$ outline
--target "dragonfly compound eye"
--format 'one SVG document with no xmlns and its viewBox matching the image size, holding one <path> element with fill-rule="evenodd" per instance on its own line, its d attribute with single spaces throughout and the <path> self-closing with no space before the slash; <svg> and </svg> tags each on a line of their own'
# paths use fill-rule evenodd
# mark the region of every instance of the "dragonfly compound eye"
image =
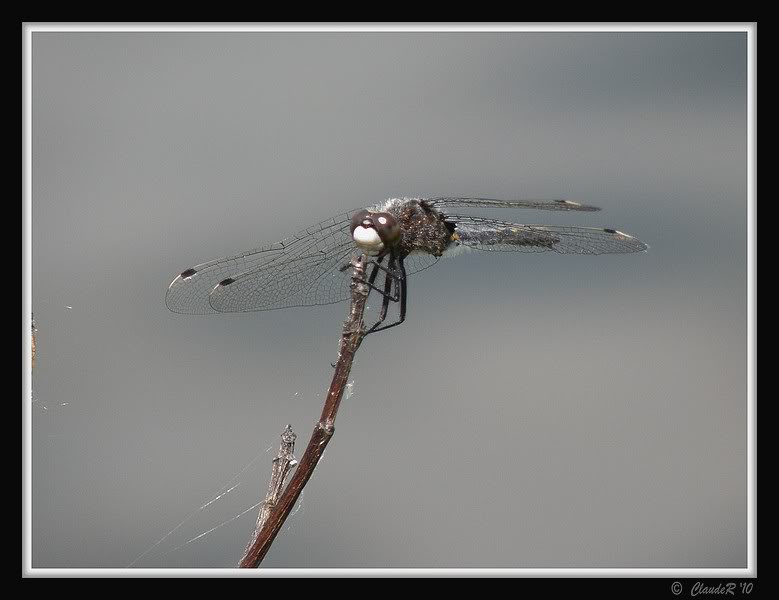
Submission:
<svg viewBox="0 0 779 600">
<path fill-rule="evenodd" d="M 373 215 L 373 221 L 379 235 L 385 246 L 392 246 L 400 239 L 400 226 L 395 217 L 388 213 L 377 213 Z"/>
<path fill-rule="evenodd" d="M 370 219 L 371 213 L 366 209 L 354 213 L 351 219 L 350 231 L 353 236 L 357 227 L 363 226 L 363 222 L 367 219 Z"/>
<path fill-rule="evenodd" d="M 384 251 L 385 246 L 377 227 L 374 217 L 370 211 L 366 210 L 362 210 L 355 213 L 352 218 L 350 226 L 351 235 L 356 245 L 368 255 L 379 255 Z"/>
</svg>

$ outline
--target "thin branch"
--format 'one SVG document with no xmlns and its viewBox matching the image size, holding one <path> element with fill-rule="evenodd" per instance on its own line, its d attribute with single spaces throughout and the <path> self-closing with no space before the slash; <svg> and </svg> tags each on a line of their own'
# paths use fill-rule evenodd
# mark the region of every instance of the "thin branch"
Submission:
<svg viewBox="0 0 779 600">
<path fill-rule="evenodd" d="M 348 379 L 355 354 L 360 345 L 365 334 L 363 317 L 369 289 L 365 281 L 365 262 L 364 257 L 352 260 L 353 274 L 350 313 L 344 325 L 339 348 L 339 356 L 320 419 L 315 427 L 307 447 L 288 485 L 284 490 L 275 507 L 268 507 L 268 514 L 260 525 L 266 506 L 263 506 L 253 538 L 239 564 L 239 568 L 257 568 L 263 560 L 275 538 L 311 476 L 334 432 L 335 419 Z"/>
<path fill-rule="evenodd" d="M 248 553 L 263 527 L 277 505 L 288 474 L 298 463 L 294 456 L 294 448 L 296 435 L 289 424 L 281 435 L 281 442 L 277 456 L 273 460 L 272 473 L 265 499 L 262 504 L 258 516 L 253 537 L 247 546 L 245 552 Z"/>
</svg>

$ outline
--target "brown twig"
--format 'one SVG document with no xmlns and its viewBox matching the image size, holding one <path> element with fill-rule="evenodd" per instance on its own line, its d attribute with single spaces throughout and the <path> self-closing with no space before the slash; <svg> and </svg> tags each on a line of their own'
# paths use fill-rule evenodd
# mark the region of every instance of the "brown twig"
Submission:
<svg viewBox="0 0 779 600">
<path fill-rule="evenodd" d="M 289 424 L 281 435 L 281 442 L 277 456 L 273 460 L 272 473 L 265 499 L 259 512 L 253 536 L 246 548 L 245 553 L 249 550 L 278 503 L 286 479 L 290 471 L 298 464 L 294 457 L 294 448 L 296 435 Z"/>
<path fill-rule="evenodd" d="M 364 279 L 365 269 L 364 257 L 352 260 L 352 288 L 350 312 L 344 325 L 339 348 L 339 356 L 320 419 L 315 427 L 307 447 L 288 484 L 275 506 L 267 506 L 267 517 L 260 523 L 267 505 L 264 503 L 253 538 L 239 564 L 239 568 L 255 568 L 259 566 L 312 474 L 334 432 L 334 422 L 348 379 L 355 354 L 361 343 L 365 332 L 363 321 L 363 316 L 369 289 Z M 277 467 L 274 463 L 274 474 Z"/>
</svg>

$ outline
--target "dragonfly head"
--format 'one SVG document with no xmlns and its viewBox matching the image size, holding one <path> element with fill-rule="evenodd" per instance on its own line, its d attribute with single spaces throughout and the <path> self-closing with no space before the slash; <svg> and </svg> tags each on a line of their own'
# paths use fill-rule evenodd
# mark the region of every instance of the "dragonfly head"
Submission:
<svg viewBox="0 0 779 600">
<path fill-rule="evenodd" d="M 395 217 L 385 212 L 372 213 L 366 209 L 359 211 L 353 215 L 351 225 L 351 234 L 356 245 L 367 254 L 375 256 L 383 254 L 386 250 L 394 246 L 400 240 L 400 226 Z"/>
</svg>

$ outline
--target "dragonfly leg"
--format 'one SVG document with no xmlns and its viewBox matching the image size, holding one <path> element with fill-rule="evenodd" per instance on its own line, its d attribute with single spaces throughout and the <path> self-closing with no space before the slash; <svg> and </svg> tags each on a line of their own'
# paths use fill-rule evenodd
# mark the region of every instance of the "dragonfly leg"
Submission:
<svg viewBox="0 0 779 600">
<path fill-rule="evenodd" d="M 384 257 L 380 257 L 375 261 L 371 260 L 366 264 L 374 266 L 368 279 L 365 283 L 372 289 L 376 291 L 383 296 L 390 295 L 390 301 L 395 302 L 399 302 L 399 295 L 397 291 L 391 295 L 391 286 L 387 283 L 386 278 L 398 280 L 399 276 L 395 266 L 395 258 L 391 256 L 386 268 L 380 264 Z M 385 281 L 384 290 L 374 285 L 376 279 L 379 271 L 385 272 Z"/>
<path fill-rule="evenodd" d="M 380 265 L 379 263 L 385 258 L 380 256 L 376 261 L 368 261 L 367 265 L 368 264 L 373 266 L 370 276 L 366 283 L 372 288 L 376 289 L 374 285 L 377 275 L 379 271 Z"/>
<path fill-rule="evenodd" d="M 380 270 L 388 273 L 389 271 L 380 264 L 384 260 L 384 256 L 380 256 L 375 260 L 370 260 L 366 261 L 366 265 L 373 267 L 367 280 L 363 280 L 370 288 L 382 294 L 384 293 L 382 290 L 375 286 L 375 281 Z M 347 263 L 338 269 L 343 272 L 352 265 L 351 263 Z"/>
<path fill-rule="evenodd" d="M 398 262 L 401 274 L 400 301 L 399 321 L 398 324 L 402 323 L 405 319 L 406 312 L 407 292 L 407 277 L 404 263 L 401 257 Z"/>
<path fill-rule="evenodd" d="M 382 294 L 383 298 L 378 322 L 382 322 L 385 320 L 389 305 L 390 300 L 396 301 L 396 299 L 391 295 L 393 278 L 388 273 L 385 275 L 384 290 Z M 394 266 L 394 257 L 390 256 L 388 268 L 392 269 Z"/>
<path fill-rule="evenodd" d="M 385 280 L 385 289 L 383 295 L 383 302 L 378 321 L 367 331 L 365 335 L 385 330 L 403 323 L 405 319 L 406 310 L 407 288 L 407 281 L 405 268 L 402 258 L 397 260 L 398 265 L 396 270 L 394 266 L 395 257 L 391 256 L 389 266 L 393 272 L 388 271 Z M 390 301 L 396 302 L 400 301 L 399 316 L 397 321 L 387 325 L 383 325 Z M 395 293 L 391 294 L 390 287 L 393 281 L 395 281 Z"/>
</svg>

